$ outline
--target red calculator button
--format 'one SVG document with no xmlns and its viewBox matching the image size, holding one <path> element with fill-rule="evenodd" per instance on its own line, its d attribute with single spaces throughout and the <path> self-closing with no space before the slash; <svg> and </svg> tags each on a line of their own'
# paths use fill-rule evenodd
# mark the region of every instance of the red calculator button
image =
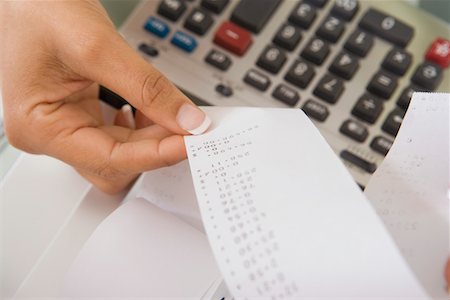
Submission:
<svg viewBox="0 0 450 300">
<path fill-rule="evenodd" d="M 228 21 L 221 24 L 221 25 L 216 32 L 214 38 L 214 43 L 236 54 L 237 55 L 242 56 L 248 49 L 252 42 L 251 34 L 246 30 L 231 22 Z"/>
<path fill-rule="evenodd" d="M 430 61 L 434 62 L 441 66 L 441 67 L 446 68 L 450 65 L 450 41 L 443 38 L 437 38 L 430 46 L 426 53 L 425 58 Z"/>
</svg>

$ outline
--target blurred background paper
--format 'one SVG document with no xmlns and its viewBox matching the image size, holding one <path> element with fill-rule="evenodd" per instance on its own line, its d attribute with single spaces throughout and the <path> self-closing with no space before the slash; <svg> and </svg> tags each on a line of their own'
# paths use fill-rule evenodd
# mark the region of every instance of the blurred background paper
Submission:
<svg viewBox="0 0 450 300">
<path fill-rule="evenodd" d="M 448 197 L 449 175 L 449 112 L 450 94 L 439 93 L 414 93 L 410 106 L 394 143 L 385 160 L 373 176 L 366 189 L 365 193 L 373 205 L 415 274 L 428 293 L 437 299 L 449 299 L 446 290 L 446 284 L 443 276 L 445 264 L 449 256 L 449 201 Z"/>
</svg>

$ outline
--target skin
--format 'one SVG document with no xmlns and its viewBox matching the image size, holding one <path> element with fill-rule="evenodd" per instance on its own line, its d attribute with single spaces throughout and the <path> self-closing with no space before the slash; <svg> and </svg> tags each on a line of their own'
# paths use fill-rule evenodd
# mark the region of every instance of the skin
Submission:
<svg viewBox="0 0 450 300">
<path fill-rule="evenodd" d="M 117 32 L 101 4 L 96 1 L 2 1 L 0 5 L 0 34 L 2 42 L 0 52 L 1 85 L 5 115 L 5 130 L 10 143 L 16 147 L 30 153 L 50 155 L 71 165 L 81 174 L 99 188 L 108 193 L 116 193 L 128 186 L 141 172 L 174 164 L 186 158 L 183 135 L 189 134 L 177 124 L 177 110 L 184 104 L 194 105 L 173 84 L 134 51 Z M 119 112 L 115 126 L 105 125 L 101 113 L 98 97 L 98 84 L 105 86 L 123 97 L 139 110 L 136 129 L 127 128 Z"/>
<path fill-rule="evenodd" d="M 186 158 L 183 136 L 189 133 L 178 125 L 176 116 L 179 108 L 184 104 L 194 105 L 158 71 L 136 54 L 116 31 L 106 12 L 98 1 L 1 1 L 0 6 L 0 85 L 2 89 L 6 133 L 11 145 L 30 153 L 50 155 L 71 165 L 83 176 L 106 193 L 116 193 L 124 189 L 142 172 L 176 163 Z M 122 96 L 138 109 L 136 116 L 136 129 L 129 127 L 121 111 L 116 117 L 114 126 L 104 125 L 98 98 L 98 84 L 105 86 Z M 445 269 L 445 276 L 450 286 L 450 260 Z"/>
</svg>

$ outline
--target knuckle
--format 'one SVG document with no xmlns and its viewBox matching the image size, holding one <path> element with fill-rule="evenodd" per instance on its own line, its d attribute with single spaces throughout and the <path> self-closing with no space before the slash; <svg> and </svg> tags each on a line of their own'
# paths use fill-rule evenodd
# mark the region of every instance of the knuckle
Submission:
<svg viewBox="0 0 450 300">
<path fill-rule="evenodd" d="M 173 86 L 171 82 L 164 76 L 160 73 L 156 71 L 156 74 L 148 74 L 145 79 L 142 85 L 141 101 L 144 107 L 148 108 L 149 107 L 159 106 L 163 104 L 173 92 Z"/>
</svg>

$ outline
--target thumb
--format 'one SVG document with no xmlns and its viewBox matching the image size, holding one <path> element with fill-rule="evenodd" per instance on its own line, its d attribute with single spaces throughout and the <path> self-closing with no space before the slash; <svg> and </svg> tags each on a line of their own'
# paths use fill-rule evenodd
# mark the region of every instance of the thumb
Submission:
<svg viewBox="0 0 450 300">
<path fill-rule="evenodd" d="M 160 72 L 136 53 L 114 29 L 101 30 L 84 42 L 80 51 L 73 51 L 70 67 L 82 76 L 101 84 L 124 98 L 149 119 L 175 133 L 182 134 L 201 134 L 208 128 L 211 122 L 204 112 L 195 105 Z"/>
</svg>

